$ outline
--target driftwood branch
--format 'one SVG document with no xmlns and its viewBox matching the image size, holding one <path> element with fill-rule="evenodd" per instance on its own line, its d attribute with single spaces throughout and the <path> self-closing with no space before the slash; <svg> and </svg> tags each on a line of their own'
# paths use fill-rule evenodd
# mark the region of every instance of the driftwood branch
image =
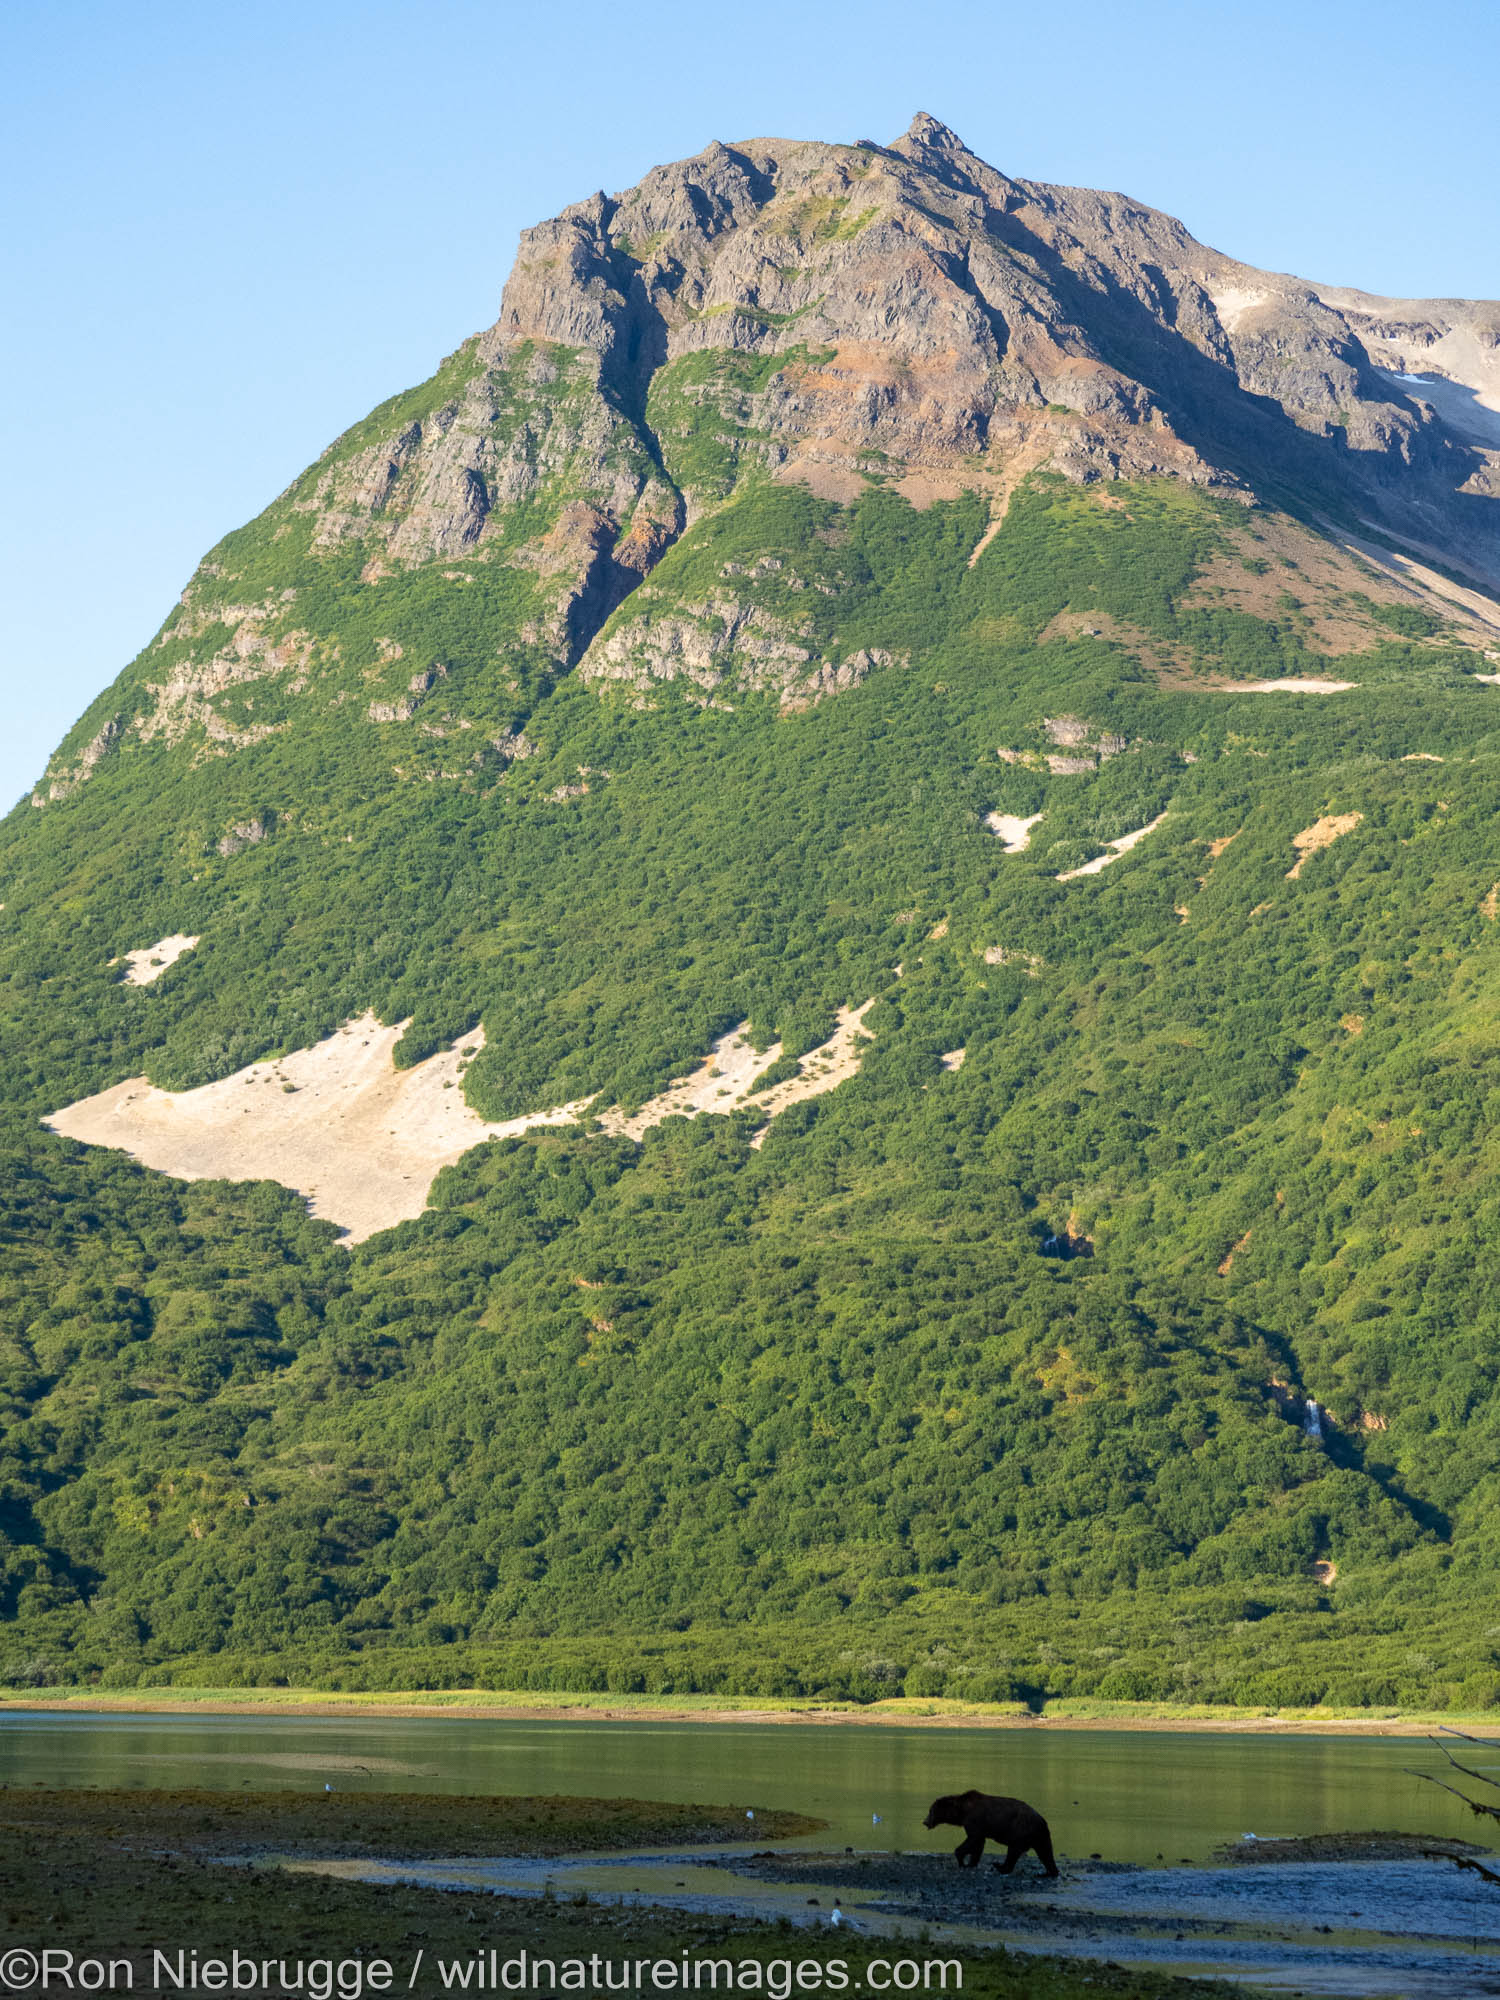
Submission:
<svg viewBox="0 0 1500 2000">
<path fill-rule="evenodd" d="M 1409 1769 L 1407 1774 L 1416 1776 L 1423 1781 L 1432 1783 L 1460 1800 L 1477 1816 L 1500 1820 L 1500 1806 L 1472 1799 L 1457 1787 L 1447 1783 L 1429 1773 Z"/>
<path fill-rule="evenodd" d="M 1410 1774 L 1436 1786 L 1461 1802 L 1477 1817 L 1500 1821 L 1500 1805 L 1473 1797 L 1457 1785 L 1426 1771 L 1411 1771 Z M 1455 1867 L 1475 1874 L 1491 1886 L 1500 1887 L 1500 1872 L 1471 1856 L 1436 1850 L 1425 1850 L 1425 1858 L 1450 1860 Z M 1439 1737 L 1430 1735 L 1429 1740 L 1441 1751 L 1451 1770 L 1474 1782 L 1500 1790 L 1500 1778 L 1462 1763 Z M 1441 1725 L 1442 1734 L 1486 1750 L 1500 1751 L 1500 1742 L 1476 1737 L 1447 1725 Z"/>
<path fill-rule="evenodd" d="M 1430 1738 L 1456 1768 L 1473 1778 L 1496 1789 L 1500 1789 L 1500 1778 L 1458 1763 L 1446 1745 L 1434 1738 Z M 1476 1737 L 1466 1732 L 1444 1725 L 1441 1732 L 1445 1735 L 1456 1736 L 1461 1740 L 1474 1746 L 1500 1752 L 1500 1742 Z"/>
<path fill-rule="evenodd" d="M 1500 1886 L 1500 1873 L 1487 1867 L 1473 1858 L 1439 1850 L 1423 1850 L 1423 1858 L 1428 1858 L 1448 1861 L 1457 1867 L 1477 1874 L 1488 1883 Z"/>
<path fill-rule="evenodd" d="M 1448 1746 L 1437 1737 L 1430 1736 L 1428 1740 L 1438 1748 L 1453 1769 L 1474 1781 L 1500 1791 L 1500 1779 L 1460 1762 Z M 1487 1815 L 1500 1819 L 1500 1809 L 1471 1799 L 1465 1793 L 1457 1792 L 1477 1815 Z M 1456 1736 L 1479 1747 L 1500 1750 L 1500 1744 L 1491 1743 L 1445 1726 L 1443 1733 Z"/>
</svg>

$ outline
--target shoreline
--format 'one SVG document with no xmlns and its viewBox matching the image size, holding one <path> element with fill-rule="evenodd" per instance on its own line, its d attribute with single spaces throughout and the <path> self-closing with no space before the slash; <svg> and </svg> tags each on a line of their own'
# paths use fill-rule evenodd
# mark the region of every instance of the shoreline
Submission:
<svg viewBox="0 0 1500 2000">
<path fill-rule="evenodd" d="M 114 1990 L 160 1988 L 155 1950 L 175 1954 L 187 1940 L 218 1951 L 253 1947 L 252 1961 L 342 1957 L 391 1965 L 397 1975 L 380 1983 L 421 2000 L 465 1987 L 499 1995 L 510 1980 L 469 1977 L 486 1946 L 500 1965 L 530 1953 L 586 1969 L 567 1986 L 600 1991 L 599 1961 L 679 1964 L 684 1957 L 732 1958 L 736 1992 L 782 1993 L 797 1951 L 821 1958 L 832 1945 L 853 1976 L 841 1982 L 856 1995 L 891 1985 L 864 1975 L 904 1920 L 851 1923 L 835 1943 L 826 1889 L 750 1882 L 725 1872 L 716 1840 L 683 1845 L 682 1832 L 744 1831 L 736 1809 L 575 1798 L 256 1793 L 17 1787 L 0 1794 L 0 1833 L 13 1938 L 52 1941 L 78 1958 L 124 1962 Z M 962 1993 L 974 2000 L 1224 2000 L 1236 1990 L 1122 1967 L 1096 1969 L 1047 1952 L 1044 1938 L 1014 1957 L 998 1949 L 999 1938 L 967 1927 L 943 1955 L 961 1959 Z M 918 1863 L 951 1894 L 975 1888 L 941 1855 Z M 670 1837 L 640 1876 L 640 1838 Z M 614 1815 L 616 1836 L 598 1851 L 600 1815 Z M 487 1866 L 484 1851 L 528 1857 Z M 298 1975 L 302 1994 L 332 1982 Z"/>
<path fill-rule="evenodd" d="M 1060 1731 L 1109 1731 L 1307 1735 L 1421 1736 L 1456 1727 L 1481 1736 L 1496 1730 L 1494 1721 L 1484 1716 L 1352 1712 L 1171 1709 L 1159 1704 L 1060 1704 L 1039 1714 L 1013 1705 L 982 1706 L 937 1700 L 893 1700 L 865 1705 L 762 1701 L 745 1705 L 695 1698 L 565 1695 L 551 1701 L 523 1691 L 454 1690 L 415 1694 L 241 1689 L 184 1689 L 56 1692 L 0 1693 L 0 1716 L 25 1714 L 262 1716 L 279 1719 L 445 1719 L 520 1722 L 661 1722 L 743 1726 L 748 1724 Z"/>
</svg>

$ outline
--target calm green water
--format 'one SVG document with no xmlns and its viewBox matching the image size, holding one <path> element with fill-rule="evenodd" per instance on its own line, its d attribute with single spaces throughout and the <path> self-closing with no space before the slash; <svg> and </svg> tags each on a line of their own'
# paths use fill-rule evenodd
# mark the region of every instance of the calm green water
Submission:
<svg viewBox="0 0 1500 2000">
<path fill-rule="evenodd" d="M 934 1795 L 971 1787 L 1025 1797 L 1047 1814 L 1061 1852 L 1133 1861 L 1203 1859 L 1214 1845 L 1252 1831 L 1263 1836 L 1380 1828 L 1468 1836 L 1474 1825 L 1458 1804 L 1408 1772 L 1441 1769 L 1440 1755 L 1424 1740 L 1091 1731 L 934 1729 L 791 1723 L 741 1726 L 664 1722 L 100 1716 L 0 1714 L 0 1783 L 93 1786 L 338 1789 L 616 1796 L 796 1809 L 828 1819 L 832 1829 L 804 1844 L 940 1850 L 954 1846 L 957 1832 L 926 1833 L 920 1823 Z M 1500 1752 L 1473 1756 L 1500 1774 Z"/>
</svg>

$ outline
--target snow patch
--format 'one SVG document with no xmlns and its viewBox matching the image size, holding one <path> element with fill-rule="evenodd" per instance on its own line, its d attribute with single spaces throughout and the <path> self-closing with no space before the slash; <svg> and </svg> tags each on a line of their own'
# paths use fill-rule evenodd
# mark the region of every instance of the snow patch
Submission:
<svg viewBox="0 0 1500 2000">
<path fill-rule="evenodd" d="M 1488 405 L 1476 388 L 1439 374 L 1406 373 L 1377 368 L 1376 372 L 1408 398 L 1426 403 L 1447 426 L 1469 441 L 1489 450 L 1500 450 L 1500 412 Z"/>
</svg>

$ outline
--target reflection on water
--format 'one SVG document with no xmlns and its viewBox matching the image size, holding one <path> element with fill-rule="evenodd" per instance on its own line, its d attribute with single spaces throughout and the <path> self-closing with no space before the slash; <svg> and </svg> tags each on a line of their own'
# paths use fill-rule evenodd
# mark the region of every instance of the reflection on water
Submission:
<svg viewBox="0 0 1500 2000">
<path fill-rule="evenodd" d="M 1046 1812 L 1062 1852 L 1136 1861 L 1202 1859 L 1216 1843 L 1251 1832 L 1264 1836 L 1369 1829 L 1461 1834 L 1456 1803 L 1408 1772 L 1438 1764 L 1437 1754 L 1421 1739 L 1264 1736 L 1178 1732 L 1067 1731 L 1045 1725 L 1001 1730 L 792 1723 L 725 1725 L 697 1722 L 440 1718 L 79 1715 L 0 1713 L 0 1781 L 8 1784 L 317 1789 L 608 1796 L 793 1809 L 826 1818 L 831 1829 L 801 1844 L 935 1850 L 955 1844 L 951 1831 L 925 1832 L 920 1823 L 933 1796 L 969 1787 L 1024 1796 Z"/>
<path fill-rule="evenodd" d="M 597 1857 L 538 1860 L 384 1861 L 291 1859 L 282 1864 L 294 1872 L 376 1883 L 414 1882 L 447 1889 L 470 1889 L 530 1897 L 552 1896 L 564 1903 L 583 1894 L 594 1901 L 662 1907 L 698 1914 L 745 1914 L 766 1919 L 782 1917 L 805 1928 L 826 1928 L 835 1905 L 850 1928 L 884 1934 L 902 1930 L 905 1920 L 875 1908 L 881 1898 L 856 1886 L 810 1895 L 807 1884 L 787 1884 L 727 1873 L 678 1850 L 645 1850 L 621 1860 Z M 993 1942 L 994 1933 L 974 1926 L 932 1925 L 932 1935 Z M 710 1849 L 706 1853 L 730 1853 L 744 1850 Z"/>
</svg>

